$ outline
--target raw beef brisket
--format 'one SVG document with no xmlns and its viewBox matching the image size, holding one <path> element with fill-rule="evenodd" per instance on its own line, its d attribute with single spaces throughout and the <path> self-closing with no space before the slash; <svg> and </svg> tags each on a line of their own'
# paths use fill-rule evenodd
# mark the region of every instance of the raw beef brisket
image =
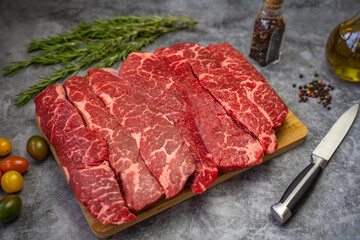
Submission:
<svg viewBox="0 0 360 240">
<path fill-rule="evenodd" d="M 127 59 L 122 63 L 121 67 L 120 76 L 128 82 L 146 97 L 147 101 L 152 102 L 154 106 L 168 117 L 180 131 L 183 137 L 190 149 L 193 158 L 196 164 L 196 170 L 192 177 L 191 190 L 195 193 L 200 193 L 206 190 L 216 179 L 218 171 L 215 163 L 211 155 L 209 154 L 202 141 L 195 124 L 194 116 L 186 91 L 173 81 L 171 72 L 166 64 L 161 61 L 154 54 L 146 52 L 137 52 L 129 55 Z"/>
<path fill-rule="evenodd" d="M 219 102 L 218 102 L 202 87 L 193 73 L 187 59 L 184 58 L 184 51 L 174 51 L 169 48 L 163 48 L 155 50 L 155 55 L 164 61 L 170 69 L 172 73 L 175 77 L 176 83 L 183 87 L 188 93 L 191 105 L 194 111 L 196 124 L 202 138 L 206 147 L 213 156 L 217 163 L 218 168 L 223 171 L 230 171 L 254 165 L 261 163 L 263 153 L 262 148 L 258 141 L 245 131 L 238 126 L 226 113 L 224 109 Z"/>
<path fill-rule="evenodd" d="M 272 128 L 272 124 L 257 105 L 248 97 L 248 93 L 246 87 L 240 85 L 233 72 L 222 66 L 222 62 L 226 60 L 223 55 L 212 51 L 197 44 L 185 44 L 181 43 L 173 46 L 170 48 L 176 51 L 180 51 L 184 50 L 184 56 L 188 58 L 193 71 L 198 78 L 202 86 L 206 89 L 220 102 L 227 112 L 230 115 L 240 124 L 257 137 L 266 153 L 273 153 L 277 148 L 277 142 L 274 130 Z"/>
<path fill-rule="evenodd" d="M 66 99 L 64 89 L 58 84 L 46 89 L 35 98 L 36 111 L 40 125 L 44 133 L 55 148 L 63 167 L 65 175 L 74 194 L 77 198 L 89 211 L 89 212 L 103 224 L 120 224 L 134 220 L 135 217 L 126 206 L 121 194 L 120 189 L 113 172 L 108 163 L 108 152 L 106 144 L 102 138 L 91 130 L 85 127 L 80 116 L 72 105 Z"/>
<path fill-rule="evenodd" d="M 96 96 L 91 87 L 87 78 L 74 76 L 63 84 L 69 99 L 79 111 L 88 127 L 103 136 L 109 148 L 109 161 L 110 165 L 114 171 L 116 176 L 120 181 L 125 201 L 128 207 L 133 210 L 138 211 L 148 205 L 158 200 L 163 194 L 163 190 L 159 183 L 149 171 L 142 160 L 134 138 L 125 130 L 111 114 L 106 111 L 104 103 Z"/>
<path fill-rule="evenodd" d="M 177 128 L 160 112 L 151 104 L 128 83 L 123 79 L 111 73 L 98 69 L 93 69 L 88 71 L 90 84 L 95 92 L 103 101 L 110 112 L 118 121 L 135 139 L 141 155 L 149 169 L 158 180 L 164 189 L 167 198 L 173 197 L 181 191 L 190 175 L 194 172 L 195 168 L 194 162 L 188 146 L 183 139 Z"/>
<path fill-rule="evenodd" d="M 180 43 L 167 48 L 157 49 L 154 53 L 138 52 L 130 54 L 121 66 L 121 71 L 109 68 L 100 69 L 96 68 L 88 70 L 88 78 L 74 76 L 64 83 L 64 88 L 58 84 L 47 88 L 35 98 L 37 119 L 44 134 L 54 147 L 62 165 L 65 176 L 75 196 L 101 224 L 121 224 L 134 220 L 135 216 L 129 209 L 138 211 L 157 201 L 165 194 L 166 198 L 171 198 L 180 193 L 187 182 L 191 184 L 192 193 L 202 193 L 216 180 L 218 171 L 227 172 L 260 164 L 264 153 L 273 153 L 277 148 L 277 140 L 274 130 L 283 124 L 288 112 L 287 107 L 263 77 L 247 60 L 228 43 L 216 44 L 205 47 L 190 43 Z"/>
</svg>

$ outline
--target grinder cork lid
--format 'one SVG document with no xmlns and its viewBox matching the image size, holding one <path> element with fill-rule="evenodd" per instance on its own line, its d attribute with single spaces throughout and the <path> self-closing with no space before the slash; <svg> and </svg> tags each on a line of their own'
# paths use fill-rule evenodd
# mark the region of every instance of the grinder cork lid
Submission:
<svg viewBox="0 0 360 240">
<path fill-rule="evenodd" d="M 280 9 L 283 2 L 283 0 L 265 0 L 265 2 L 269 5 L 266 5 L 267 8 L 272 9 Z"/>
<path fill-rule="evenodd" d="M 266 2 L 270 5 L 281 5 L 283 2 L 283 0 L 266 0 Z"/>
</svg>

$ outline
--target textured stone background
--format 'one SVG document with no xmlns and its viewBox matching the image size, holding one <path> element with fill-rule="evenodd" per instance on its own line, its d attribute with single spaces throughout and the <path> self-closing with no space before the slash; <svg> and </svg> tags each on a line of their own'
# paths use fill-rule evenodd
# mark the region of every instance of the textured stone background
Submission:
<svg viewBox="0 0 360 240">
<path fill-rule="evenodd" d="M 360 8 L 360 0 L 322 0 L 316 1 L 290 0 L 284 5 L 287 25 L 280 63 L 266 70 L 260 70 L 295 115 L 307 126 L 309 133 L 304 144 L 263 164 L 229 180 L 203 193 L 111 237 L 111 239 L 352 239 L 359 238 L 360 208 L 360 120 L 358 116 L 351 130 L 322 175 L 309 198 L 295 216 L 283 227 L 270 216 L 269 206 L 278 201 L 288 185 L 310 160 L 310 154 L 338 117 L 347 109 L 360 101 L 360 86 L 339 79 L 330 72 L 326 65 L 324 49 L 327 38 L 336 25 L 355 14 Z M 198 25 L 195 31 L 186 30 L 161 37 L 143 50 L 150 51 L 180 42 L 195 42 L 205 45 L 227 41 L 244 54 L 249 52 L 251 28 L 255 14 L 260 10 L 261 1 L 224 0 L 170 1 L 161 0 L 151 1 L 126 0 L 118 1 L 83 1 L 70 0 L 58 1 L 0 0 L 0 68 L 27 58 L 26 50 L 31 38 L 38 39 L 53 34 L 63 32 L 73 27 L 81 20 L 89 21 L 95 17 L 108 18 L 121 15 L 177 15 L 183 13 L 206 22 Z M 24 202 L 20 217 L 8 224 L 0 224 L 0 239 L 96 239 L 89 227 L 67 183 L 53 157 L 49 156 L 44 162 L 30 160 L 31 166 L 24 176 L 25 186 L 19 194 Z M 30 158 L 25 151 L 26 140 L 32 135 L 39 133 L 34 120 L 36 111 L 32 102 L 21 108 L 13 106 L 15 95 L 33 85 L 39 78 L 52 72 L 51 67 L 31 67 L 10 77 L 0 77 L 0 136 L 10 138 L 14 145 L 12 154 Z M 297 102 L 297 89 L 291 87 L 293 83 L 304 84 L 312 80 L 315 72 L 320 74 L 320 79 L 334 86 L 332 110 L 328 111 L 311 99 L 305 105 Z M 297 78 L 300 73 L 304 74 L 304 79 Z M 7 195 L 0 189 L 0 197 Z"/>
</svg>

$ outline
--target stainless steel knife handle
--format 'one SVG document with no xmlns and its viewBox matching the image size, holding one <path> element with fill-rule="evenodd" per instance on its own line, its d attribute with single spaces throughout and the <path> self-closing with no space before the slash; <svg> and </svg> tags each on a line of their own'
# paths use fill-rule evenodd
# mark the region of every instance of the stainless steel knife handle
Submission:
<svg viewBox="0 0 360 240">
<path fill-rule="evenodd" d="M 312 156 L 313 162 L 308 165 L 293 181 L 286 190 L 278 203 L 271 206 L 271 212 L 275 219 L 279 222 L 283 224 L 295 213 L 300 205 L 310 192 L 314 184 L 325 166 L 327 161 L 316 156 Z"/>
</svg>

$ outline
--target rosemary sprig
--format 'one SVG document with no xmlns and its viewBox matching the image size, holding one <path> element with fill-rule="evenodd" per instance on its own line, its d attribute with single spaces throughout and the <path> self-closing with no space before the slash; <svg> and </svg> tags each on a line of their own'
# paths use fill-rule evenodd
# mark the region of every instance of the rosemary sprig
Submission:
<svg viewBox="0 0 360 240">
<path fill-rule="evenodd" d="M 125 59 L 131 52 L 138 51 L 143 47 L 154 41 L 158 37 L 164 34 L 180 30 L 187 27 L 191 29 L 199 22 L 186 16 L 182 17 L 175 16 L 161 17 L 156 16 L 150 17 L 123 16 L 110 19 L 104 19 L 100 18 L 96 19 L 91 23 L 82 22 L 74 29 L 66 33 L 56 35 L 43 40 L 32 40 L 28 49 L 29 52 L 40 51 L 40 54 L 31 56 L 30 60 L 15 62 L 11 65 L 2 69 L 4 75 L 11 75 L 33 64 L 38 65 L 61 64 L 64 68 L 55 69 L 53 75 L 45 78 L 41 78 L 41 81 L 29 88 L 28 90 L 17 95 L 16 105 L 20 106 L 26 103 L 44 89 L 69 76 L 75 75 L 80 71 L 92 66 L 99 67 L 110 67 L 115 63 Z"/>
</svg>

